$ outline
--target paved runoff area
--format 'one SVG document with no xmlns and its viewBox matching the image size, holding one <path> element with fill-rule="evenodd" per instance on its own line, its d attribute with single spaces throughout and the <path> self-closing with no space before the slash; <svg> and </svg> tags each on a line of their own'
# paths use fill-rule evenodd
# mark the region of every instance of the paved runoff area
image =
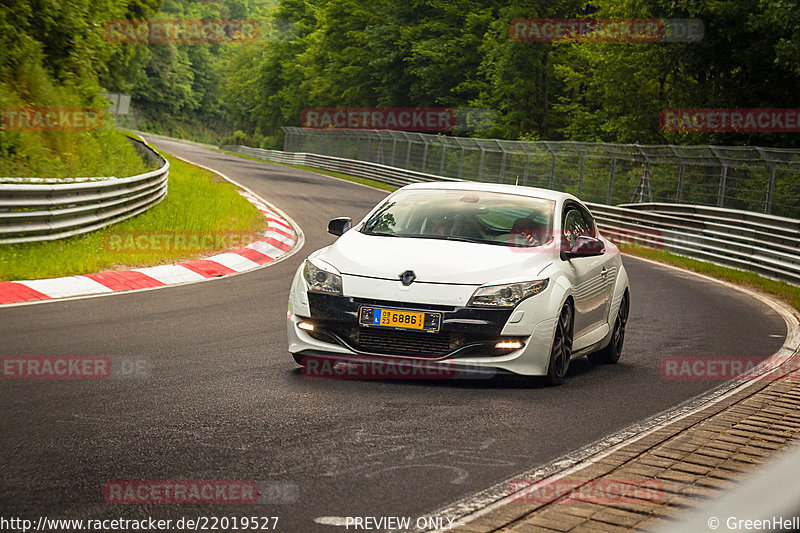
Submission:
<svg viewBox="0 0 800 533">
<path fill-rule="evenodd" d="M 649 531 L 671 526 L 691 509 L 702 508 L 750 475 L 800 437 L 800 356 L 795 346 L 793 356 L 766 375 L 752 376 L 753 385 L 720 402 L 657 430 L 611 454 L 557 479 L 553 478 L 543 481 L 518 480 L 509 484 L 510 502 L 451 530 L 466 533 L 503 532 L 526 533 L 559 531 L 583 532 Z"/>
</svg>

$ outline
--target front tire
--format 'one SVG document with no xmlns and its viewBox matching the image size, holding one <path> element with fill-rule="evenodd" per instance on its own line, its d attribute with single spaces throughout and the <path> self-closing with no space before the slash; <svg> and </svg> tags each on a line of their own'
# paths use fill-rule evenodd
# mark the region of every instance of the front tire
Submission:
<svg viewBox="0 0 800 533">
<path fill-rule="evenodd" d="M 572 353 L 572 324 L 573 316 L 572 309 L 569 304 L 564 304 L 559 315 L 558 321 L 556 326 L 547 374 L 545 380 L 548 385 L 555 386 L 563 384 L 565 380 L 569 365 Z"/>
<path fill-rule="evenodd" d="M 629 295 L 627 289 L 621 301 L 619 311 L 614 326 L 611 339 L 608 345 L 604 348 L 587 356 L 590 361 L 595 364 L 613 364 L 617 363 L 620 357 L 624 341 L 626 323 L 629 315 Z"/>
</svg>

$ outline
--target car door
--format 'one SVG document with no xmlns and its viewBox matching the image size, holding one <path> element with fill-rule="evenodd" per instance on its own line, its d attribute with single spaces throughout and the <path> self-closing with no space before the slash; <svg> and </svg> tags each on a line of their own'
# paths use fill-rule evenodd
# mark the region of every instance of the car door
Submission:
<svg viewBox="0 0 800 533">
<path fill-rule="evenodd" d="M 612 278 L 608 265 L 608 253 L 597 256 L 585 257 L 575 257 L 566 260 L 568 271 L 572 273 L 575 305 L 574 339 L 593 330 L 606 321 L 610 304 L 611 286 L 609 282 Z M 588 212 L 576 203 L 570 202 L 564 205 L 562 224 L 563 232 L 562 249 L 569 250 L 580 235 L 598 237 L 593 218 Z"/>
<path fill-rule="evenodd" d="M 617 259 L 618 255 L 607 253 L 602 254 L 604 255 L 596 257 L 601 264 L 600 270 L 603 287 L 601 297 L 602 302 L 599 313 L 598 322 L 602 324 L 607 320 L 613 297 L 614 285 L 617 278 L 618 263 Z M 594 218 L 584 206 L 580 205 L 583 216 L 589 226 L 592 236 L 598 238 L 602 238 L 597 228 Z"/>
</svg>

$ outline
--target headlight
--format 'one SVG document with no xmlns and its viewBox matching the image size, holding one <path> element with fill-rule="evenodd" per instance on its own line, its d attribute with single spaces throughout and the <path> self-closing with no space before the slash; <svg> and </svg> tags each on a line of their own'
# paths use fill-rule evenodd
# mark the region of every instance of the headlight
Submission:
<svg viewBox="0 0 800 533">
<path fill-rule="evenodd" d="M 473 306 L 503 308 L 508 308 L 516 306 L 519 302 L 544 290 L 548 284 L 548 279 L 534 281 L 490 286 L 478 288 L 470 299 L 468 305 Z"/>
<path fill-rule="evenodd" d="M 329 294 L 342 294 L 342 281 L 341 276 L 337 273 L 326 271 L 314 265 L 310 261 L 306 260 L 304 267 L 303 274 L 310 291 Z"/>
</svg>

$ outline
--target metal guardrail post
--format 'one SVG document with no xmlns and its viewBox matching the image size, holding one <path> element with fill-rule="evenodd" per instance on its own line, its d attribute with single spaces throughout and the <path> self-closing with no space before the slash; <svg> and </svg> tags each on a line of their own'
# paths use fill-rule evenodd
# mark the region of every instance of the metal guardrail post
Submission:
<svg viewBox="0 0 800 533">
<path fill-rule="evenodd" d="M 652 190 L 650 186 L 650 161 L 646 162 L 643 170 L 643 174 L 635 190 L 631 199 L 631 202 L 635 202 L 638 194 L 638 202 L 643 204 L 645 191 L 648 195 L 648 201 L 652 202 Z"/>
<path fill-rule="evenodd" d="M 423 155 L 420 170 L 424 172 L 427 164 L 427 158 L 429 142 L 427 137 L 423 137 Z"/>
<path fill-rule="evenodd" d="M 440 143 L 442 151 L 440 159 L 439 172 L 440 176 L 444 174 L 444 168 L 446 155 L 447 147 L 446 143 L 444 141 L 440 141 Z"/>
<path fill-rule="evenodd" d="M 683 192 L 683 188 L 685 177 L 686 166 L 684 158 L 679 153 L 674 145 L 669 145 L 670 150 L 674 155 L 680 162 L 678 184 L 676 190 L 676 203 L 681 203 Z"/>
<path fill-rule="evenodd" d="M 723 164 L 721 174 L 718 199 L 717 206 L 722 208 L 724 205 L 724 198 L 727 178 L 727 174 L 728 166 Z"/>
<path fill-rule="evenodd" d="M 369 134 L 372 132 L 366 132 L 367 146 L 367 154 L 365 160 L 370 161 L 374 161 L 372 158 L 372 135 Z"/>
<path fill-rule="evenodd" d="M 501 183 L 505 182 L 505 172 L 507 156 L 507 152 L 497 140 L 496 142 L 502 153 L 499 182 L 500 181 Z"/>
<path fill-rule="evenodd" d="M 354 133 L 356 140 L 356 147 L 355 152 L 352 157 L 347 157 L 350 159 L 361 159 L 357 156 L 361 153 L 361 135 L 358 135 L 358 133 Z"/>
<path fill-rule="evenodd" d="M 480 151 L 480 157 L 477 181 L 483 181 L 482 178 L 484 163 L 485 155 L 485 151 L 484 147 L 480 146 L 479 145 Z"/>
<path fill-rule="evenodd" d="M 768 166 L 769 171 L 768 178 L 768 184 L 765 203 L 764 213 L 769 214 L 771 212 L 776 176 L 776 165 L 774 161 L 767 156 L 764 149 L 758 147 L 756 148 L 761 158 Z"/>
<path fill-rule="evenodd" d="M 610 205 L 612 201 L 613 187 L 615 173 L 616 167 L 616 158 L 612 156 L 608 188 L 607 199 L 606 203 Z"/>
<path fill-rule="evenodd" d="M 551 142 L 543 141 L 545 146 L 552 155 L 552 159 L 550 175 L 549 180 L 549 188 L 552 189 L 554 188 L 555 180 L 555 175 L 557 159 L 558 152 L 551 147 Z"/>
<path fill-rule="evenodd" d="M 530 160 L 531 156 L 526 145 L 524 143 L 523 145 L 524 150 L 525 148 L 526 156 L 526 161 L 524 169 L 523 181 L 523 185 L 527 185 L 528 183 Z"/>
<path fill-rule="evenodd" d="M 406 169 L 410 169 L 410 158 L 412 145 L 410 140 L 405 132 L 403 132 L 405 142 L 407 143 L 406 159 L 404 168 Z"/>
<path fill-rule="evenodd" d="M 720 181 L 718 189 L 718 193 L 717 206 L 723 208 L 726 183 L 727 179 L 727 172 L 728 162 L 720 154 L 717 148 L 713 146 L 708 146 L 709 150 L 711 151 L 722 167 L 721 170 Z"/>
<path fill-rule="evenodd" d="M 385 158 L 384 151 L 384 138 L 381 132 L 375 132 L 377 140 L 377 150 L 376 155 L 375 162 L 381 164 L 386 164 Z"/>
<path fill-rule="evenodd" d="M 578 181 L 577 188 L 577 196 L 581 198 L 584 174 L 585 164 L 585 160 L 586 156 L 584 151 L 581 148 L 579 144 L 575 144 L 574 146 L 579 155 L 580 159 L 580 164 Z"/>
<path fill-rule="evenodd" d="M 650 158 L 640 145 L 636 144 L 634 145 L 645 159 L 645 165 L 642 176 L 633 196 L 635 197 L 638 192 L 639 196 L 639 203 L 643 202 L 644 194 L 647 193 L 649 202 L 653 201 L 650 179 Z"/>
<path fill-rule="evenodd" d="M 771 213 L 772 203 L 775 183 L 776 175 L 776 168 L 775 164 L 770 162 L 769 165 L 769 180 L 764 212 L 767 214 Z"/>
</svg>

